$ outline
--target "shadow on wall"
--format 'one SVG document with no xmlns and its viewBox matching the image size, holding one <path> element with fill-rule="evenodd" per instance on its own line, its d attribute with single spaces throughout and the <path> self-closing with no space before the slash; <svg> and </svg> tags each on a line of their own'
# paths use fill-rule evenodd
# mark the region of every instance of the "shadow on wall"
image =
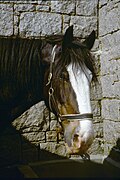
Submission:
<svg viewBox="0 0 120 180">
<path fill-rule="evenodd" d="M 96 163 L 91 161 L 75 160 L 68 159 L 49 152 L 45 150 L 41 150 L 38 145 L 34 145 L 32 144 L 23 137 L 21 136 L 20 132 L 16 131 L 13 127 L 13 126 L 9 124 L 1 131 L 0 132 L 0 177 L 7 177 L 11 178 L 13 177 L 18 178 L 29 177 L 33 178 L 36 177 L 41 178 L 48 177 L 46 178 L 53 177 L 92 177 L 120 177 L 120 165 L 119 167 L 120 161 L 120 139 L 118 139 L 115 147 L 113 147 L 111 151 L 109 156 L 104 160 L 103 164 Z"/>
</svg>

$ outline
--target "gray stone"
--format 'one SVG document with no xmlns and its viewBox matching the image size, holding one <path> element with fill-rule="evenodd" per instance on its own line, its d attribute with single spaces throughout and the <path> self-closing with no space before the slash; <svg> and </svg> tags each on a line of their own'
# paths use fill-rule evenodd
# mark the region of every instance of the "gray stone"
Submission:
<svg viewBox="0 0 120 180">
<path fill-rule="evenodd" d="M 91 89 L 90 96 L 92 101 L 97 100 L 101 100 L 102 96 L 102 90 L 101 83 L 98 77 L 98 82 L 94 83 L 96 84 L 92 83 L 91 85 Z"/>
<path fill-rule="evenodd" d="M 119 82 L 116 82 L 116 76 L 112 75 L 105 75 L 107 76 L 103 76 L 101 77 L 102 91 L 103 97 L 116 98 L 120 96 L 120 89 Z"/>
<path fill-rule="evenodd" d="M 63 22 L 69 24 L 70 20 L 70 16 L 68 15 L 63 15 Z"/>
<path fill-rule="evenodd" d="M 57 154 L 61 156 L 66 156 L 66 149 L 64 143 L 62 143 L 56 144 L 52 142 L 49 142 L 45 143 L 40 143 L 40 148 L 41 150 L 45 150 L 52 153 Z"/>
<path fill-rule="evenodd" d="M 19 32 L 18 23 L 19 25 L 19 17 L 14 15 L 14 35 L 16 35 L 17 36 Z"/>
<path fill-rule="evenodd" d="M 101 113 L 100 108 L 101 108 L 100 103 L 99 101 L 92 101 L 91 103 L 93 115 L 96 116 L 100 116 Z"/>
<path fill-rule="evenodd" d="M 49 9 L 49 6 L 43 5 L 45 6 L 41 5 L 37 5 L 36 8 L 37 11 L 47 11 L 48 13 Z"/>
<path fill-rule="evenodd" d="M 52 120 L 50 123 L 50 130 L 56 130 L 57 124 L 58 126 L 57 120 Z"/>
<path fill-rule="evenodd" d="M 103 100 L 102 101 L 102 112 L 101 110 L 102 114 L 102 118 L 106 120 L 117 121 L 119 121 L 120 120 L 119 117 L 120 119 L 119 113 L 120 105 L 119 100 L 114 100 L 116 99 L 111 100 L 109 99 L 105 99 Z"/>
<path fill-rule="evenodd" d="M 103 7 L 102 6 L 107 4 L 108 0 L 100 0 L 99 3 L 99 8 Z"/>
<path fill-rule="evenodd" d="M 10 0 L 12 1 L 16 4 L 20 4 L 20 3 L 24 4 L 29 3 L 29 4 L 33 4 L 36 3 L 34 4 L 39 3 L 37 2 L 41 0 L 25 0 L 23 1 L 19 0 L 13 1 L 15 0 Z"/>
<path fill-rule="evenodd" d="M 67 1 L 59 0 L 61 1 L 51 1 L 51 11 L 54 12 L 64 13 L 68 14 L 75 13 L 75 2 L 73 0 Z"/>
<path fill-rule="evenodd" d="M 45 142 L 45 132 L 38 132 L 40 131 L 36 132 L 30 132 L 29 130 L 29 133 L 25 133 L 21 135 L 27 140 L 32 143 L 41 142 Z"/>
<path fill-rule="evenodd" d="M 13 35 L 13 6 L 11 5 L 4 4 L 6 5 L 2 4 L 0 4 L 0 13 L 1 11 L 0 18 L 0 35 L 3 36 L 9 36 Z"/>
<path fill-rule="evenodd" d="M 62 22 L 61 15 L 57 14 L 45 13 L 44 12 L 38 13 L 40 12 L 35 13 L 31 12 L 32 13 L 22 13 L 20 19 L 20 24 L 19 26 L 20 30 L 20 34 L 22 37 L 37 36 L 42 36 L 54 34 L 60 34 L 61 32 L 61 28 Z"/>
<path fill-rule="evenodd" d="M 52 153 L 55 153 L 55 143 L 53 142 L 48 142 L 46 143 L 40 143 L 40 148 L 41 150 L 45 150 Z"/>
<path fill-rule="evenodd" d="M 94 126 L 94 134 L 95 138 L 103 138 L 103 123 L 95 123 Z"/>
<path fill-rule="evenodd" d="M 113 146 L 115 146 L 117 141 L 120 137 L 119 128 L 120 130 L 120 122 L 114 122 L 110 120 L 104 120 L 104 138 L 105 142 L 104 147 L 104 154 L 108 155 Z"/>
<path fill-rule="evenodd" d="M 92 145 L 91 146 L 88 150 L 87 153 L 90 154 L 95 155 L 102 154 L 103 156 L 104 150 L 104 143 L 102 138 L 95 138 Z"/>
<path fill-rule="evenodd" d="M 96 123 L 103 123 L 103 121 L 101 117 L 102 116 L 98 117 L 94 117 L 93 119 L 93 123 L 95 124 Z"/>
<path fill-rule="evenodd" d="M 96 30 L 97 26 L 97 19 L 96 17 L 92 17 L 76 16 L 71 16 L 71 19 L 70 24 L 73 25 L 74 25 L 74 35 L 77 37 L 85 38 L 87 36 L 94 30 Z"/>
<path fill-rule="evenodd" d="M 117 73 L 117 70 L 119 73 L 120 68 L 119 64 L 119 60 L 113 59 L 108 59 L 110 58 L 109 55 L 110 57 L 109 52 L 105 52 L 107 53 L 103 53 L 101 56 L 101 75 L 113 75 Z"/>
<path fill-rule="evenodd" d="M 98 0 L 91 1 L 87 0 L 86 1 L 82 0 L 80 1 L 76 1 L 76 13 L 77 15 L 88 16 L 92 16 L 97 15 L 97 10 Z"/>
<path fill-rule="evenodd" d="M 48 0 L 38 0 L 38 4 L 45 5 L 49 5 L 51 2 Z"/>
<path fill-rule="evenodd" d="M 18 12 L 22 12 L 35 11 L 36 9 L 35 5 L 31 4 L 15 4 L 14 7 L 14 11 Z"/>
<path fill-rule="evenodd" d="M 55 149 L 55 154 L 62 156 L 66 156 L 66 148 L 64 144 L 62 143 L 58 144 L 56 144 Z"/>
<path fill-rule="evenodd" d="M 5 11 L 13 12 L 13 4 L 2 4 L 4 3 L 0 4 L 0 12 Z"/>
<path fill-rule="evenodd" d="M 120 18 L 120 12 L 118 7 L 116 7 L 110 10 L 109 11 L 107 6 L 103 6 L 100 10 L 100 12 L 99 17 L 100 17 L 99 21 L 99 25 L 100 29 L 99 28 L 100 32 L 99 30 L 100 34 L 100 36 L 102 36 L 106 34 L 110 33 L 119 29 L 120 25 L 119 16 Z"/>
<path fill-rule="evenodd" d="M 120 136 L 119 132 L 120 126 L 120 122 L 114 122 L 110 120 L 104 120 L 104 137 L 106 142 L 110 144 L 111 142 L 111 144 L 115 144 L 115 143 Z"/>
<path fill-rule="evenodd" d="M 45 130 L 49 129 L 49 121 L 45 119 L 44 112 L 46 108 L 46 107 L 43 101 L 39 102 L 41 103 L 38 103 L 30 108 L 30 109 L 26 111 L 19 117 L 12 122 L 13 125 L 16 129 L 22 131 L 20 132 L 24 132 L 35 131 L 40 130 L 47 131 Z"/>
<path fill-rule="evenodd" d="M 56 142 L 57 140 L 57 132 L 55 131 L 47 131 L 46 134 L 46 141 L 48 142 L 52 141 Z"/>
<path fill-rule="evenodd" d="M 120 30 L 111 34 L 107 34 L 106 36 L 100 38 L 101 42 L 102 49 L 105 51 L 107 51 L 114 48 L 114 50 L 115 48 L 117 52 L 118 48 L 117 47 L 119 46 L 120 38 Z"/>
</svg>

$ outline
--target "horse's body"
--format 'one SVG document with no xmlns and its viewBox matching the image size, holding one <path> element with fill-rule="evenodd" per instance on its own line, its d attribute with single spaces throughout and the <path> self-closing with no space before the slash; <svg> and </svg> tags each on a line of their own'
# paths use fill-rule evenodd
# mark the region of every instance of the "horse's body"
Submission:
<svg viewBox="0 0 120 180">
<path fill-rule="evenodd" d="M 46 104 L 50 109 L 54 113 L 57 115 L 62 127 L 64 132 L 64 136 L 68 153 L 73 154 L 84 154 L 92 143 L 93 139 L 92 113 L 91 109 L 90 100 L 90 82 L 95 76 L 94 64 L 93 59 L 89 51 L 92 47 L 95 39 L 95 34 L 93 31 L 91 34 L 85 41 L 84 43 L 81 43 L 73 37 L 73 28 L 72 26 L 66 31 L 65 35 L 55 39 L 53 42 L 52 38 L 44 40 L 38 40 L 14 39 L 10 38 L 6 39 L 2 38 L 0 40 L 0 113 L 0 117 L 14 119 L 28 108 L 39 101 L 44 100 Z"/>
</svg>

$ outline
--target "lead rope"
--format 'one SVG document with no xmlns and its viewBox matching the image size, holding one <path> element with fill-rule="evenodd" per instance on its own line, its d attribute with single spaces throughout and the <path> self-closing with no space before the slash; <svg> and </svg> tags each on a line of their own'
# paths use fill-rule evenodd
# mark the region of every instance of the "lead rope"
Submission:
<svg viewBox="0 0 120 180">
<path fill-rule="evenodd" d="M 48 78 L 48 81 L 46 85 L 47 87 L 51 82 L 53 72 L 52 74 L 53 67 L 53 64 L 55 60 L 55 50 L 57 46 L 58 45 L 55 45 L 52 50 L 51 57 L 50 70 Z"/>
<path fill-rule="evenodd" d="M 52 73 L 53 69 L 53 64 L 55 60 L 55 54 L 56 54 L 55 50 L 57 46 L 58 45 L 55 45 L 52 50 L 51 56 L 50 71 L 48 77 L 48 81 L 46 85 L 46 86 L 50 85 L 49 92 L 48 91 L 49 95 L 49 100 L 48 98 L 49 102 L 49 107 L 52 113 L 52 109 L 51 100 L 52 99 L 54 104 L 55 104 L 56 109 L 57 107 L 57 112 L 56 110 L 57 114 L 57 121 L 60 123 L 61 122 L 60 117 L 59 110 L 56 103 L 53 93 L 54 93 L 54 88 L 53 90 L 51 79 L 52 81 L 53 71 Z M 51 114 L 49 110 L 49 118 L 51 121 Z"/>
</svg>

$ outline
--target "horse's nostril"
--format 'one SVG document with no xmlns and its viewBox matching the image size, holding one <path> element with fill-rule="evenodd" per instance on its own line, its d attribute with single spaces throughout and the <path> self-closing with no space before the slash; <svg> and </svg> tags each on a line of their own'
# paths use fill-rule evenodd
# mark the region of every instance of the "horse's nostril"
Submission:
<svg viewBox="0 0 120 180">
<path fill-rule="evenodd" d="M 75 134 L 73 140 L 78 140 L 79 135 L 77 134 Z"/>
</svg>

